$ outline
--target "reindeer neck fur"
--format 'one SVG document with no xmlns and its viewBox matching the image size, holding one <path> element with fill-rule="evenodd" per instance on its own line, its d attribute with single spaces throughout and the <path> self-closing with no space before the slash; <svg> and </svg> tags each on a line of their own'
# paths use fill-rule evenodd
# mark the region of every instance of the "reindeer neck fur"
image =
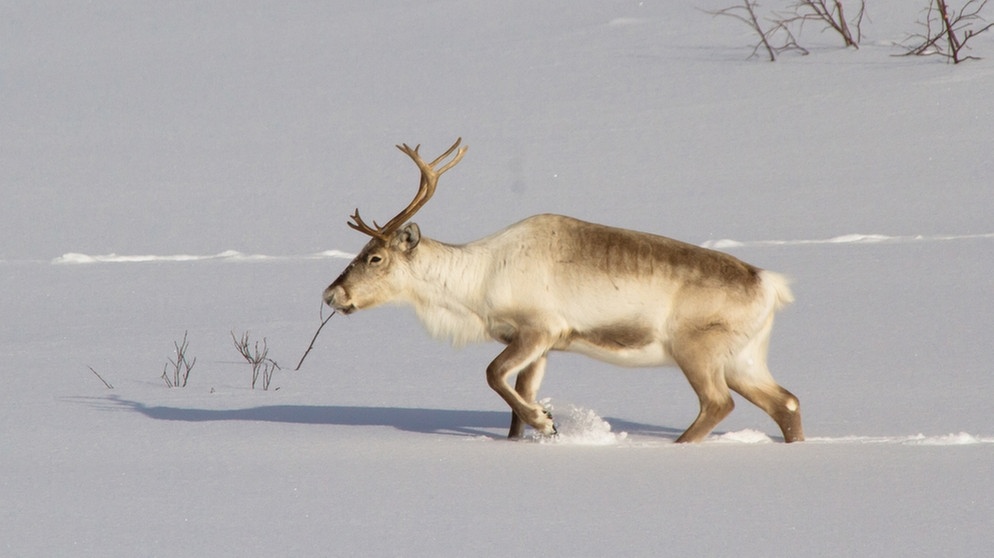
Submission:
<svg viewBox="0 0 994 558">
<path fill-rule="evenodd" d="M 483 264 L 487 256 L 472 245 L 450 245 L 423 237 L 411 256 L 408 270 L 413 283 L 402 298 L 413 306 L 418 317 L 433 337 L 450 340 L 455 346 L 489 339 L 482 307 L 483 296 L 479 289 L 487 266 Z"/>
</svg>

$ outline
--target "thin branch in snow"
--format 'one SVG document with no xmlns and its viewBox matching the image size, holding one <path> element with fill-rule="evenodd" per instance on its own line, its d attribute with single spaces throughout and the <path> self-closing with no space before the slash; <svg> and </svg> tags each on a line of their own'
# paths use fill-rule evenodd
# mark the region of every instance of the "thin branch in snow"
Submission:
<svg viewBox="0 0 994 558">
<path fill-rule="evenodd" d="M 181 343 L 174 341 L 175 359 L 169 359 L 164 366 L 162 377 L 167 387 L 186 387 L 190 373 L 196 362 L 196 357 L 192 361 L 187 359 L 186 353 L 188 349 L 188 333 L 186 330 Z M 170 366 L 172 369 L 172 378 L 169 374 Z"/>
<path fill-rule="evenodd" d="M 309 345 L 306 350 L 303 354 L 294 370 L 299 371 L 304 361 L 313 348 L 317 338 L 323 328 L 337 312 L 333 311 L 330 315 L 321 322 L 311 340 Z"/>
<path fill-rule="evenodd" d="M 994 22 L 975 28 L 986 20 L 980 15 L 989 0 L 968 0 L 958 12 L 949 6 L 946 0 L 932 0 L 925 11 L 924 21 L 918 21 L 925 29 L 923 33 L 913 35 L 907 40 L 912 41 L 911 46 L 903 46 L 907 51 L 904 55 L 926 56 L 931 55 L 940 55 L 955 64 L 968 60 L 976 60 L 980 57 L 964 55 L 963 50 L 969 50 L 967 44 L 970 39 L 993 28 Z"/>
<path fill-rule="evenodd" d="M 89 370 L 105 385 L 107 389 L 114 389 L 114 387 L 109 383 L 92 367 L 88 367 Z"/>
<path fill-rule="evenodd" d="M 272 359 L 268 358 L 268 340 L 263 337 L 261 349 L 258 341 L 251 345 L 248 332 L 244 333 L 240 339 L 235 336 L 234 332 L 230 332 L 236 349 L 251 367 L 252 371 L 251 388 L 255 389 L 258 379 L 262 377 L 262 390 L 268 390 L 274 373 L 282 368 Z"/>
<path fill-rule="evenodd" d="M 741 21 L 750 27 L 757 35 L 759 39 L 755 45 L 749 58 L 755 57 L 761 48 L 765 50 L 771 62 L 776 61 L 777 56 L 784 52 L 795 51 L 805 55 L 809 52 L 799 45 L 788 24 L 782 20 L 770 20 L 771 26 L 768 28 L 764 28 L 756 12 L 758 3 L 753 0 L 742 0 L 742 4 L 715 11 L 706 12 L 714 16 L 727 16 Z"/>
<path fill-rule="evenodd" d="M 846 47 L 852 47 L 858 50 L 861 37 L 861 27 L 865 14 L 865 0 L 859 0 L 857 14 L 852 18 L 848 20 L 841 0 L 800 0 L 792 6 L 793 13 L 783 17 L 780 21 L 785 25 L 796 23 L 802 26 L 806 22 L 811 21 L 820 22 L 841 36 Z M 855 37 L 852 29 L 855 28 Z"/>
</svg>

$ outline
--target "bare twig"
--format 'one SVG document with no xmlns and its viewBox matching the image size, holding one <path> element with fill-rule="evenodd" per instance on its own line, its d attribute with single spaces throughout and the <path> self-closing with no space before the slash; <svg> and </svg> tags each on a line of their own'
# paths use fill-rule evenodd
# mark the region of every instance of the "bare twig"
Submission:
<svg viewBox="0 0 994 558">
<path fill-rule="evenodd" d="M 742 0 L 742 4 L 715 11 L 706 12 L 714 16 L 728 16 L 743 22 L 751 28 L 759 36 L 759 41 L 754 47 L 750 57 L 756 56 L 761 48 L 765 50 L 771 62 L 775 61 L 777 56 L 784 52 L 794 50 L 806 55 L 808 51 L 799 45 L 787 22 L 782 20 L 770 20 L 771 26 L 765 30 L 757 15 L 756 10 L 758 3 L 753 0 Z M 782 37 L 780 41 L 775 41 L 775 37 Z"/>
<path fill-rule="evenodd" d="M 191 361 L 187 359 L 186 354 L 188 347 L 188 332 L 185 330 L 182 343 L 174 342 L 175 354 L 175 360 L 170 358 L 164 366 L 162 377 L 167 387 L 186 387 L 190 373 L 196 362 L 196 357 Z M 172 369 L 172 379 L 168 373 L 171 365 Z"/>
<path fill-rule="evenodd" d="M 799 0 L 793 7 L 793 13 L 781 20 L 785 24 L 799 23 L 802 27 L 805 22 L 812 21 L 820 22 L 837 33 L 842 37 L 845 46 L 858 49 L 861 38 L 861 27 L 865 14 L 865 0 L 859 0 L 857 15 L 851 19 L 847 19 L 841 0 Z M 856 30 L 854 37 L 852 28 Z"/>
<path fill-rule="evenodd" d="M 946 58 L 955 64 L 968 60 L 980 59 L 974 56 L 967 56 L 962 53 L 970 39 L 993 28 L 994 23 L 989 23 L 978 28 L 973 27 L 986 20 L 980 15 L 989 0 L 968 0 L 958 12 L 949 6 L 946 0 L 931 0 L 925 12 L 925 21 L 918 21 L 925 29 L 924 33 L 912 35 L 908 40 L 914 40 L 913 45 L 904 47 L 907 51 L 904 55 L 926 56 L 935 54 Z"/>
<path fill-rule="evenodd" d="M 304 361 L 313 348 L 317 338 L 323 328 L 328 322 L 335 314 L 337 312 L 333 311 L 330 315 L 321 322 L 311 340 L 309 345 L 306 350 L 303 354 L 294 370 L 299 371 Z"/>
<path fill-rule="evenodd" d="M 94 368 L 90 367 L 88 367 L 91 372 L 105 385 L 107 389 L 114 389 L 114 387 L 103 378 Z"/>
<path fill-rule="evenodd" d="M 267 339 L 263 338 L 261 350 L 258 340 L 254 344 L 254 346 L 250 346 L 249 336 L 248 332 L 244 333 L 240 339 L 235 336 L 234 331 L 231 334 L 235 347 L 241 355 L 252 366 L 252 377 L 251 386 L 254 390 L 260 375 L 262 378 L 262 390 L 268 390 L 269 389 L 274 372 L 282 368 L 272 359 L 268 358 L 268 343 Z"/>
</svg>

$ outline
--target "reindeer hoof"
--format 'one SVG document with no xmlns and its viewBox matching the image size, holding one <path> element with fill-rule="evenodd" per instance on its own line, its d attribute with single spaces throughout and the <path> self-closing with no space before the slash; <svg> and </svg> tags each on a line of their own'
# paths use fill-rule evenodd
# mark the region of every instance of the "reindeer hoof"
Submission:
<svg viewBox="0 0 994 558">
<path fill-rule="evenodd" d="M 540 431 L 544 436 L 553 437 L 558 436 L 558 430 L 551 413 L 547 408 L 543 412 L 545 416 L 549 421 L 545 428 L 540 429 Z"/>
</svg>

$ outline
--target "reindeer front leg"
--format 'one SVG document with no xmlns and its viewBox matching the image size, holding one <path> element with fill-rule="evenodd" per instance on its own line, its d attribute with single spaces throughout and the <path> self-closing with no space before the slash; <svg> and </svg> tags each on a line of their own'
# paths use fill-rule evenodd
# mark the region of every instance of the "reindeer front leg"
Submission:
<svg viewBox="0 0 994 558">
<path fill-rule="evenodd" d="M 518 331 L 508 345 L 487 368 L 487 384 L 499 394 L 511 408 L 513 414 L 509 438 L 520 437 L 523 431 L 522 421 L 530 425 L 542 434 L 551 435 L 555 433 L 555 428 L 552 418 L 541 406 L 534 402 L 534 396 L 543 375 L 545 357 L 551 346 L 550 335 L 536 331 Z M 518 385 L 524 393 L 519 393 L 508 384 L 507 379 L 511 374 L 519 374 Z"/>
<path fill-rule="evenodd" d="M 547 356 L 542 356 L 524 369 L 518 373 L 515 385 L 515 391 L 528 403 L 535 403 L 538 390 L 544 375 L 545 367 L 547 360 Z M 520 419 L 516 413 L 512 412 L 511 417 L 511 422 L 508 437 L 510 439 L 517 439 L 522 437 L 524 430 L 524 422 Z"/>
</svg>

